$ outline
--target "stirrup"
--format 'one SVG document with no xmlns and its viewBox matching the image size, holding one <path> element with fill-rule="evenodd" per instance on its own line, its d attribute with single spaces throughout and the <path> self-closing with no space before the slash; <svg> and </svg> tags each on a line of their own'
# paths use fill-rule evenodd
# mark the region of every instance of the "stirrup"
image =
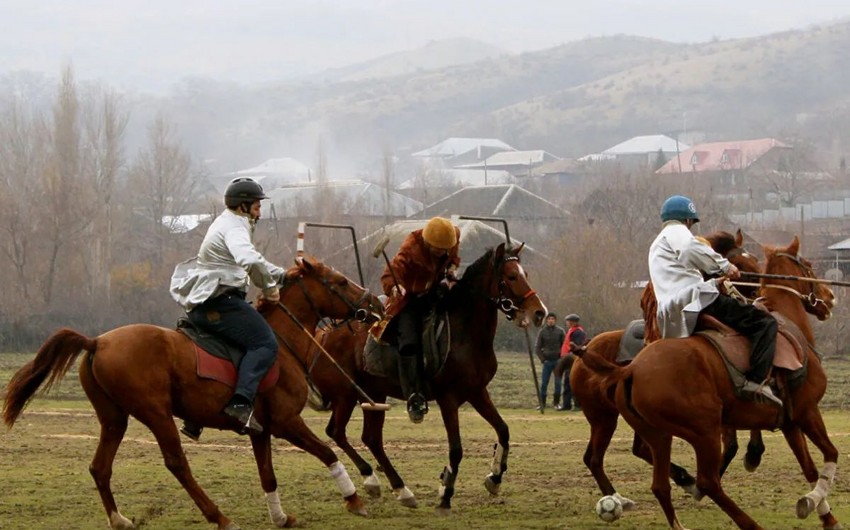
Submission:
<svg viewBox="0 0 850 530">
<path fill-rule="evenodd" d="M 421 423 L 424 419 L 424 415 L 428 413 L 429 409 L 427 401 L 421 393 L 415 393 L 410 395 L 407 401 L 407 410 L 410 420 L 414 423 Z"/>
</svg>

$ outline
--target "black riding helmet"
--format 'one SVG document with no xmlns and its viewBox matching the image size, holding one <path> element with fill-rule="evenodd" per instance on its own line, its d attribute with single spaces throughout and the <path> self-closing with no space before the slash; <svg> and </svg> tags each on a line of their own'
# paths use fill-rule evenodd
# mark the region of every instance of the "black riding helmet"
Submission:
<svg viewBox="0 0 850 530">
<path fill-rule="evenodd" d="M 251 178 L 245 177 L 233 179 L 227 187 L 224 194 L 225 204 L 228 208 L 234 208 L 243 203 L 264 199 L 268 199 L 261 185 Z"/>
</svg>

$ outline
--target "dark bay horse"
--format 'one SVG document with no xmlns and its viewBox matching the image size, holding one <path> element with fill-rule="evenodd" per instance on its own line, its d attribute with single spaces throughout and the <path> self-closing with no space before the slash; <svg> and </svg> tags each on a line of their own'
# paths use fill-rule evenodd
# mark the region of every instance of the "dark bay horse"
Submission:
<svg viewBox="0 0 850 530">
<path fill-rule="evenodd" d="M 497 493 L 507 464 L 509 445 L 509 429 L 492 402 L 487 387 L 498 369 L 493 344 L 500 307 L 519 326 L 540 325 L 548 311 L 529 284 L 519 258 L 522 247 L 509 249 L 502 244 L 489 250 L 466 269 L 462 278 L 449 293 L 445 301 L 450 320 L 451 338 L 450 352 L 442 369 L 427 382 L 427 398 L 438 403 L 449 441 L 449 464 L 442 472 L 438 513 L 448 514 L 463 453 L 458 420 L 458 408 L 467 401 L 495 429 L 498 439 L 490 472 L 484 484 L 492 494 Z M 319 356 L 311 373 L 314 382 L 333 411 L 325 431 L 354 462 L 366 482 L 367 491 L 375 495 L 380 494 L 380 485 L 372 467 L 353 449 L 346 436 L 346 428 L 359 396 L 326 359 Z M 397 381 L 371 375 L 363 369 L 362 353 L 367 334 L 367 326 L 342 326 L 319 336 L 326 348 L 366 392 L 379 402 L 390 396 L 401 399 L 402 393 Z M 384 412 L 364 411 L 362 441 L 370 450 L 388 479 L 397 499 L 405 506 L 416 507 L 416 499 L 392 465 L 383 448 Z"/>
<path fill-rule="evenodd" d="M 615 386 L 615 401 L 621 414 L 650 448 L 653 462 L 652 490 L 659 502 L 671 528 L 679 530 L 684 528 L 678 520 L 671 499 L 669 479 L 671 442 L 674 436 L 682 439 L 694 447 L 697 463 L 697 487 L 717 504 L 741 529 L 756 530 L 763 528 L 741 509 L 724 491 L 721 485 L 721 436 L 724 426 L 739 429 L 767 429 L 779 427 L 802 468 L 805 479 L 815 487 L 796 503 L 797 517 L 804 518 L 816 510 L 825 529 L 840 528 L 826 500 L 835 474 L 838 452 L 830 440 L 818 406 L 826 388 L 826 376 L 814 346 L 814 339 L 807 312 L 823 320 L 830 317 L 834 299 L 832 292 L 823 284 L 792 280 L 762 279 L 760 292 L 767 307 L 798 327 L 802 332 L 807 365 L 805 379 L 797 386 L 789 386 L 784 409 L 780 414 L 775 406 L 736 399 L 724 362 L 714 347 L 704 337 L 696 336 L 680 339 L 663 339 L 648 345 L 630 365 L 622 368 L 590 352 L 585 353 L 583 360 L 591 370 L 604 375 L 607 383 Z M 800 241 L 796 238 L 785 248 L 765 247 L 765 273 L 815 278 L 811 263 L 798 255 Z M 823 453 L 824 464 L 820 474 L 808 451 L 806 437 Z M 787 371 L 773 368 L 780 381 L 786 379 Z"/>
<path fill-rule="evenodd" d="M 166 466 L 190 495 L 207 520 L 222 530 L 234 530 L 239 528 L 223 514 L 193 478 L 173 419 L 175 415 L 200 425 L 222 429 L 235 429 L 232 420 L 219 413 L 233 392 L 223 383 L 197 377 L 193 343 L 184 335 L 174 330 L 143 324 L 135 324 L 117 328 L 91 339 L 69 329 L 58 330 L 44 343 L 34 358 L 15 374 L 7 385 L 3 410 L 3 420 L 11 428 L 40 386 L 45 393 L 61 379 L 82 351 L 87 352 L 78 366 L 81 382 L 101 425 L 100 440 L 90 468 L 112 529 L 134 528 L 133 523 L 119 512 L 110 485 L 113 461 L 131 415 L 150 429 L 160 447 Z M 306 401 L 308 388 L 303 368 L 285 349 L 306 350 L 310 337 L 300 330 L 276 303 L 260 308 L 283 344 L 278 353 L 280 376 L 275 387 L 257 395 L 254 412 L 265 429 L 261 434 L 251 434 L 251 441 L 270 515 L 276 527 L 292 527 L 296 520 L 281 509 L 271 457 L 270 436 L 283 438 L 320 459 L 329 469 L 344 497 L 348 510 L 365 516 L 365 508 L 344 468 L 333 451 L 310 430 L 299 415 Z M 288 270 L 281 286 L 281 301 L 307 329 L 313 331 L 321 317 L 350 318 L 359 310 L 381 312 L 381 302 L 367 291 L 338 272 L 311 257 L 296 259 L 297 265 Z"/>
<path fill-rule="evenodd" d="M 604 377 L 590 370 L 578 357 L 570 373 L 571 388 L 582 406 L 582 411 L 590 425 L 591 431 L 583 460 L 595 479 L 603 495 L 615 495 L 627 511 L 636 505 L 632 500 L 617 493 L 604 469 L 604 457 L 616 429 L 619 416 L 612 394 L 604 384 Z M 739 229 L 735 235 L 722 231 L 704 237 L 713 249 L 728 259 L 742 271 L 761 272 L 757 258 L 743 250 L 743 234 Z M 588 343 L 587 349 L 614 363 L 625 329 L 600 333 Z M 660 338 L 656 323 L 656 303 L 651 282 L 642 295 L 641 306 L 645 319 L 645 342 L 650 343 Z M 697 499 L 702 497 L 696 486 L 696 480 L 681 466 L 671 463 L 671 477 L 675 483 Z M 727 429 L 724 433 L 724 469 L 734 457 L 738 449 L 735 429 Z M 755 431 L 747 452 L 748 460 L 755 464 L 747 467 L 754 469 L 764 449 L 759 430 Z M 651 464 L 652 460 L 651 451 L 636 434 L 633 440 L 632 451 L 634 455 Z M 755 290 L 742 287 L 740 292 L 748 297 L 755 297 Z"/>
</svg>

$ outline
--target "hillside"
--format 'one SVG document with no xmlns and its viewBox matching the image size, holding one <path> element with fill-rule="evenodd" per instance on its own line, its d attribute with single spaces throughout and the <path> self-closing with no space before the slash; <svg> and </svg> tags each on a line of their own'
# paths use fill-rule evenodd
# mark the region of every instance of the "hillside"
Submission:
<svg viewBox="0 0 850 530">
<path fill-rule="evenodd" d="M 166 103 L 168 115 L 180 123 L 193 150 L 236 164 L 253 163 L 272 156 L 293 156 L 312 162 L 320 142 L 334 172 L 354 171 L 379 158 L 386 149 L 403 152 L 425 147 L 449 136 L 496 136 L 519 148 L 542 148 L 564 156 L 577 156 L 612 145 L 632 135 L 681 130 L 686 114 L 687 128 L 704 131 L 712 137 L 747 137 L 798 133 L 819 141 L 845 126 L 850 74 L 844 64 L 846 50 L 850 49 L 850 21 L 833 25 L 746 39 L 684 45 L 628 36 L 592 38 L 533 53 L 502 55 L 471 63 L 366 80 L 368 67 L 338 73 L 339 81 L 309 81 L 252 88 L 203 84 L 187 85 Z"/>
<path fill-rule="evenodd" d="M 412 74 L 476 62 L 505 54 L 506 52 L 495 46 L 474 39 L 458 38 L 446 40 L 433 41 L 417 49 L 398 52 L 381 56 L 371 60 L 342 67 L 327 70 L 309 77 L 308 80 L 318 82 L 345 82 L 377 79 Z"/>
</svg>

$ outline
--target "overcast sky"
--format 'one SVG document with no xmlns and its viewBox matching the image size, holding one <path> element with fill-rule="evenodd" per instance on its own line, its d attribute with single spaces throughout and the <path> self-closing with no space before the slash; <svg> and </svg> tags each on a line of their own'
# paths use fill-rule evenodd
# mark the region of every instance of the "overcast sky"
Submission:
<svg viewBox="0 0 850 530">
<path fill-rule="evenodd" d="M 541 49 L 590 36 L 632 34 L 679 42 L 752 36 L 833 21 L 850 16 L 850 0 L 717 0 L 706 2 L 687 0 L 387 0 L 249 0 L 235 1 L 197 0 L 0 0 L 0 73 L 23 69 L 57 75 L 62 65 L 71 62 L 79 79 L 99 79 L 135 90 L 165 90 L 184 76 L 199 75 L 249 84 L 285 78 L 366 60 L 384 54 L 418 47 L 432 40 L 465 37 L 481 40 L 512 52 Z"/>
</svg>

